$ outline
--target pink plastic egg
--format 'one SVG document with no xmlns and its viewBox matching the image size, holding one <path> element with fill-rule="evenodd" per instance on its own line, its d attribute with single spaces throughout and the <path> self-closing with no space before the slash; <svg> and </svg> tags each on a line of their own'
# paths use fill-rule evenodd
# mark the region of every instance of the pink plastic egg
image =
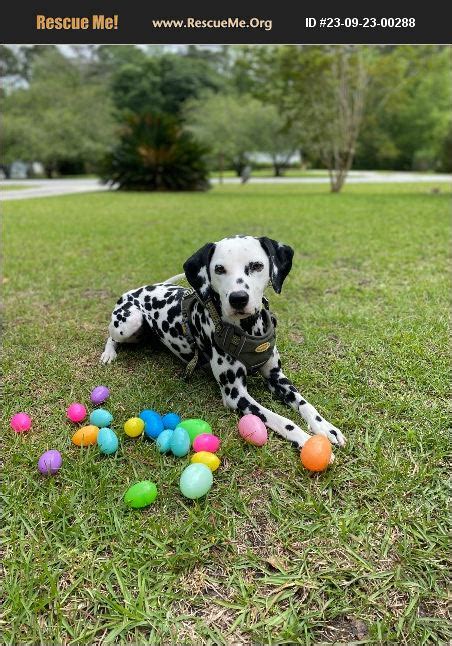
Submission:
<svg viewBox="0 0 452 646">
<path fill-rule="evenodd" d="M 30 416 L 23 412 L 21 412 L 16 414 L 11 418 L 10 422 L 11 428 L 17 433 L 27 432 L 30 428 L 32 423 Z"/>
<path fill-rule="evenodd" d="M 256 446 L 262 446 L 266 443 L 268 438 L 267 434 L 267 430 L 261 419 L 255 415 L 247 414 L 241 418 L 238 424 L 239 435 L 247 442 Z"/>
<path fill-rule="evenodd" d="M 69 420 L 75 423 L 83 421 L 86 417 L 87 413 L 85 406 L 79 403 L 74 402 L 66 409 L 66 414 Z"/>
<path fill-rule="evenodd" d="M 211 453 L 215 453 L 219 449 L 220 443 L 219 438 L 212 434 L 200 434 L 194 439 L 193 444 L 193 449 L 195 452 L 206 451 Z"/>
</svg>

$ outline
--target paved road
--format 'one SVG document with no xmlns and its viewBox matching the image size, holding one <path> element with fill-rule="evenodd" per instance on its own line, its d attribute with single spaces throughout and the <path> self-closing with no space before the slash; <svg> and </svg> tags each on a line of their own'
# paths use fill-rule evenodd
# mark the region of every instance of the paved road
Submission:
<svg viewBox="0 0 452 646">
<path fill-rule="evenodd" d="M 25 199 L 32 198 L 110 190 L 107 186 L 100 184 L 97 179 L 40 179 L 38 180 L 0 180 L 0 201 Z M 369 183 L 373 184 L 386 183 L 404 183 L 417 182 L 452 183 L 452 175 L 446 174 L 425 174 L 402 172 L 396 172 L 380 173 L 372 171 L 351 171 L 347 180 L 349 184 Z M 253 185 L 270 184 L 324 184 L 329 183 L 328 177 L 291 177 L 273 178 L 251 177 L 249 184 Z M 241 179 L 229 177 L 224 179 L 224 184 L 239 184 Z M 26 189 L 7 190 L 7 186 L 26 185 Z M 218 184 L 217 178 L 213 178 L 212 183 Z"/>
</svg>

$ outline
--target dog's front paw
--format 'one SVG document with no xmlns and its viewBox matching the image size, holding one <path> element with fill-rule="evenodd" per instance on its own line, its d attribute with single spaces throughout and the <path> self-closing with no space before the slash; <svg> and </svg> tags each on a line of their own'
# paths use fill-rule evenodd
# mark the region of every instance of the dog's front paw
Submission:
<svg viewBox="0 0 452 646">
<path fill-rule="evenodd" d="M 315 422 L 310 424 L 309 429 L 312 433 L 326 436 L 333 445 L 340 446 L 344 446 L 346 442 L 346 438 L 345 437 L 340 430 L 325 420 L 318 421 L 316 420 Z"/>
<path fill-rule="evenodd" d="M 107 364 L 111 363 L 112 362 L 116 359 L 117 354 L 115 350 L 114 349 L 110 347 L 105 349 L 100 358 L 100 363 Z"/>
</svg>

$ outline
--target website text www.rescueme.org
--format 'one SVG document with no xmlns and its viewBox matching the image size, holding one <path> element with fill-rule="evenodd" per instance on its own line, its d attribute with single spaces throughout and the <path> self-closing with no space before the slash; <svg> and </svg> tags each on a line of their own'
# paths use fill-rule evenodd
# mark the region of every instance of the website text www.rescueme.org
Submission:
<svg viewBox="0 0 452 646">
<path fill-rule="evenodd" d="M 155 29 L 261 29 L 267 31 L 272 30 L 272 20 L 268 19 L 263 19 L 255 17 L 246 19 L 237 17 L 233 18 L 222 18 L 199 19 L 192 17 L 188 17 L 184 19 L 153 19 L 152 24 Z"/>
</svg>

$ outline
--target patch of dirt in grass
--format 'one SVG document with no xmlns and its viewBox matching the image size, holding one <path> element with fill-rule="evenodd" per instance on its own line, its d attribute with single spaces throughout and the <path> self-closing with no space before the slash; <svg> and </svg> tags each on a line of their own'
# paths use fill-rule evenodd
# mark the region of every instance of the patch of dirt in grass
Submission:
<svg viewBox="0 0 452 646">
<path fill-rule="evenodd" d="M 329 644 L 329 643 L 337 645 L 349 643 L 358 640 L 358 641 L 365 640 L 368 636 L 368 629 L 366 623 L 359 619 L 351 617 L 339 617 L 329 623 L 326 627 L 318 636 L 318 643 Z"/>
<path fill-rule="evenodd" d="M 252 640 L 245 635 L 236 627 L 231 634 L 227 634 L 236 619 L 236 613 L 231 609 L 219 606 L 207 601 L 200 606 L 195 608 L 184 601 L 179 601 L 172 605 L 172 611 L 175 616 L 193 616 L 193 621 L 187 620 L 177 625 L 177 643 L 198 644 L 212 643 L 211 639 L 203 639 L 200 635 L 197 626 L 197 620 L 213 628 L 222 635 L 224 641 L 227 646 L 247 646 L 253 643 Z"/>
</svg>

